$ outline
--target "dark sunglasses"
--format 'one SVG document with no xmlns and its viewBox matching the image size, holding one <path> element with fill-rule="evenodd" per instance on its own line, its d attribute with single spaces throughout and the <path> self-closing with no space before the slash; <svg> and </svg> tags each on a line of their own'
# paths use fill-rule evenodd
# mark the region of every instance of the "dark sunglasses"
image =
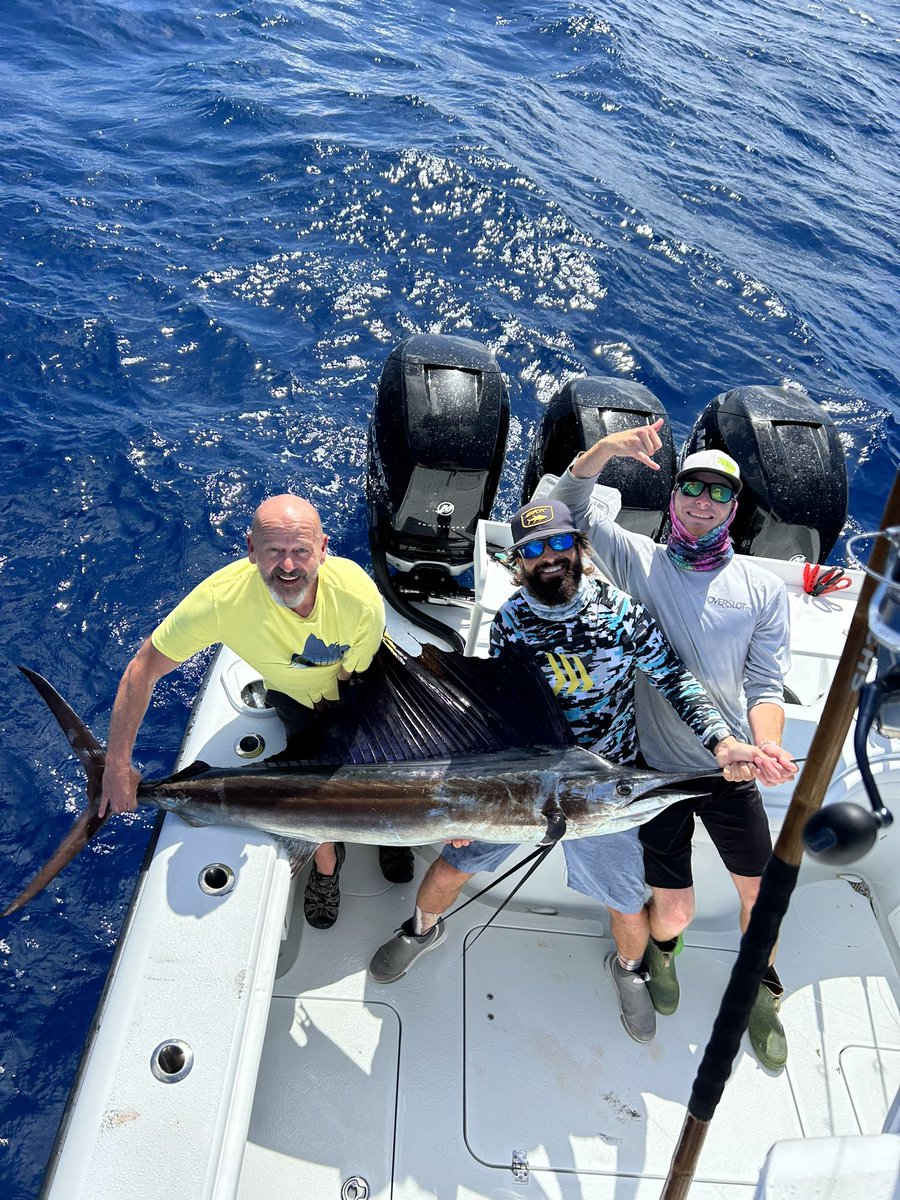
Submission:
<svg viewBox="0 0 900 1200">
<path fill-rule="evenodd" d="M 694 498 L 698 497 L 707 489 L 711 499 L 718 503 L 728 503 L 735 497 L 735 489 L 727 484 L 719 483 L 711 483 L 698 479 L 690 479 L 679 483 L 677 487 L 681 494 Z"/>
<path fill-rule="evenodd" d="M 535 539 L 527 542 L 517 547 L 515 553 L 527 560 L 534 560 L 541 556 L 548 545 L 552 551 L 560 552 L 572 549 L 576 540 L 575 535 L 571 533 L 562 533 L 552 535 L 545 539 Z"/>
</svg>

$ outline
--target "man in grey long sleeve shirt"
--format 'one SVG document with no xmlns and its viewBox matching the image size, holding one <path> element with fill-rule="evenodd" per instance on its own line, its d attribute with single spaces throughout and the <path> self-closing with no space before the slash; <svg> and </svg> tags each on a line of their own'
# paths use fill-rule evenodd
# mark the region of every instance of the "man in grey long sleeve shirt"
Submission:
<svg viewBox="0 0 900 1200">
<path fill-rule="evenodd" d="M 602 567 L 615 584 L 645 604 L 690 672 L 699 680 L 732 729 L 740 729 L 781 764 L 784 780 L 797 772 L 790 755 L 779 746 L 784 724 L 783 677 L 789 665 L 788 597 L 778 577 L 749 561 L 735 559 L 728 529 L 734 516 L 741 483 L 739 465 L 718 450 L 688 456 L 678 474 L 670 505 L 671 531 L 666 545 L 616 526 L 592 487 L 610 458 L 634 457 L 651 469 L 659 469 L 651 457 L 660 447 L 661 421 L 605 437 L 576 459 L 554 488 L 551 497 L 567 503 L 578 526 L 587 532 Z M 690 847 L 695 813 L 701 817 L 735 884 L 741 901 L 741 927 L 745 929 L 772 846 L 767 821 L 756 782 L 722 783 L 708 799 L 676 805 L 641 829 L 646 876 L 653 893 L 650 908 L 651 938 L 644 963 L 651 973 L 650 992 L 659 1013 L 673 1013 L 680 999 L 674 956 L 677 940 L 695 913 Z M 639 683 L 638 730 L 642 754 L 657 769 L 709 768 L 709 756 L 672 709 Z M 748 1032 L 758 1060 L 775 1070 L 785 1064 L 788 1046 L 778 1013 L 783 987 L 770 964 L 751 1013 Z"/>
</svg>

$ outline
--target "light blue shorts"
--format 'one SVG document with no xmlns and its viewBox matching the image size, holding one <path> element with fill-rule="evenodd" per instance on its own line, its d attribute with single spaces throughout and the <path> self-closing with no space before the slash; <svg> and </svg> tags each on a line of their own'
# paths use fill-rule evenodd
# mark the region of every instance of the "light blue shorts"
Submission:
<svg viewBox="0 0 900 1200">
<path fill-rule="evenodd" d="M 641 911 L 645 898 L 643 855 L 636 827 L 616 834 L 567 840 L 563 837 L 562 844 L 566 862 L 568 886 L 577 892 L 586 895 L 619 912 L 633 914 Z M 496 870 L 517 847 L 513 844 L 499 844 L 473 841 L 469 846 L 458 848 L 446 844 L 441 855 L 450 865 L 467 874 Z"/>
</svg>

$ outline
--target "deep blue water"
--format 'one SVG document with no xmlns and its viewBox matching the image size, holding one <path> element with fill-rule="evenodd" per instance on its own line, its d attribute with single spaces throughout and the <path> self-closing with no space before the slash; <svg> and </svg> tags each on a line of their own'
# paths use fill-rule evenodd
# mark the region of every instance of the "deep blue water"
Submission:
<svg viewBox="0 0 900 1200">
<path fill-rule="evenodd" d="M 848 454 L 851 530 L 876 527 L 899 460 L 897 350 L 897 5 L 676 0 L 558 0 L 300 0 L 246 4 L 6 0 L 0 35 L 0 236 L 2 696 L 0 732 L 0 898 L 10 899 L 61 837 L 84 799 L 79 772 L 45 710 L 14 667 L 20 661 L 49 675 L 102 739 L 121 668 L 162 613 L 203 575 L 241 552 L 249 513 L 269 491 L 299 490 L 319 505 L 336 551 L 367 561 L 362 483 L 367 416 L 383 358 L 408 333 L 429 330 L 473 336 L 493 348 L 509 381 L 514 419 L 496 516 L 514 508 L 531 432 L 554 389 L 573 373 L 616 374 L 643 382 L 665 402 L 679 441 L 714 394 L 741 383 L 790 383 L 806 388 L 836 420 Z M 0 928 L 0 1194 L 7 1200 L 34 1198 L 153 820 L 143 813 L 115 821 L 40 899 Z M 150 772 L 169 770 L 201 669 L 198 663 L 162 683 L 139 740 L 139 759 Z"/>
</svg>

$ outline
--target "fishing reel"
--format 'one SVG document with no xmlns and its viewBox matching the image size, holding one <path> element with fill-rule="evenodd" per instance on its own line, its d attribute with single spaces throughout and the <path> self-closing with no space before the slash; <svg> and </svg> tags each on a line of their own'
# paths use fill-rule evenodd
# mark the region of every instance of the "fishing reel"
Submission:
<svg viewBox="0 0 900 1200">
<path fill-rule="evenodd" d="M 868 618 L 870 638 L 867 648 L 870 652 L 861 668 L 864 678 L 871 661 L 871 641 L 875 641 L 876 673 L 873 679 L 861 685 L 854 740 L 854 749 L 860 774 L 871 806 L 871 811 L 851 801 L 843 801 L 821 808 L 806 824 L 803 835 L 805 849 L 815 860 L 834 865 L 851 863 L 872 848 L 880 831 L 893 824 L 893 816 L 883 803 L 872 772 L 868 752 L 868 733 L 876 721 L 879 732 L 887 738 L 900 738 L 900 527 L 893 527 L 875 534 L 859 534 L 849 540 L 847 549 L 859 561 L 853 546 L 866 539 L 884 537 L 889 543 L 887 565 L 882 576 L 860 563 L 878 585 L 870 603 Z"/>
</svg>

